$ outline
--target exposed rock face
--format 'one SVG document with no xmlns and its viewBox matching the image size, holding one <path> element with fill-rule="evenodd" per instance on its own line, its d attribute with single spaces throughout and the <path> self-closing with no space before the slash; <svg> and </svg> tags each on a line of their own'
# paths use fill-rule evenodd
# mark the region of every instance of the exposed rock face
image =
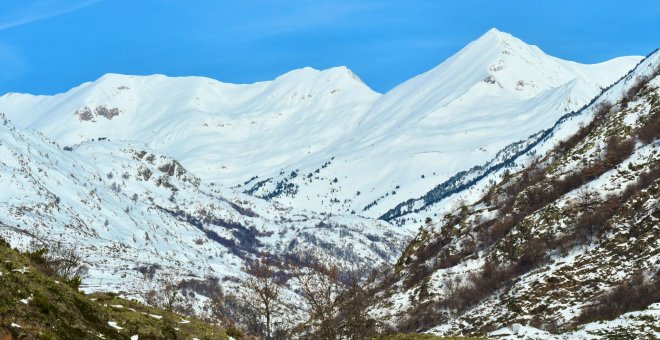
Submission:
<svg viewBox="0 0 660 340">
<path fill-rule="evenodd" d="M 75 114 L 79 119 L 81 121 L 91 121 L 97 117 L 103 117 L 109 120 L 112 120 L 112 118 L 118 116 L 121 112 L 119 108 L 108 108 L 103 105 L 99 105 L 93 111 L 89 106 L 84 106 L 76 111 Z"/>
</svg>

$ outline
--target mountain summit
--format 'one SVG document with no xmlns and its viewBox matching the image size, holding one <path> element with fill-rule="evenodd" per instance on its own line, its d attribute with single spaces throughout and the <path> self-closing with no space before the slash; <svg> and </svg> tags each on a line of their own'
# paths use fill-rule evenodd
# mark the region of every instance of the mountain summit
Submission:
<svg viewBox="0 0 660 340">
<path fill-rule="evenodd" d="M 600 64 L 586 65 L 566 61 L 549 56 L 537 47 L 524 42 L 509 34 L 492 29 L 431 70 L 407 81 L 388 92 L 374 107 L 376 112 L 386 111 L 399 117 L 406 115 L 420 115 L 446 106 L 459 98 L 474 98 L 486 96 L 505 96 L 506 100 L 523 100 L 532 98 L 555 88 L 570 84 L 579 95 L 590 99 L 603 87 L 613 83 L 639 61 L 641 57 L 627 57 L 614 59 Z M 570 110 L 581 106 L 585 103 L 577 98 L 571 102 L 565 101 L 565 108 Z"/>
</svg>

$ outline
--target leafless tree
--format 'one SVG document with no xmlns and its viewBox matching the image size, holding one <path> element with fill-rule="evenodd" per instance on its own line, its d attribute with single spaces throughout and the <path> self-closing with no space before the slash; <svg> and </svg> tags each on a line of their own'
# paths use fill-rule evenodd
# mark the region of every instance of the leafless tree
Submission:
<svg viewBox="0 0 660 340">
<path fill-rule="evenodd" d="M 88 269 L 77 249 L 77 245 L 68 246 L 58 242 L 49 243 L 37 242 L 33 242 L 30 246 L 32 254 L 39 258 L 42 263 L 47 266 L 52 273 L 67 280 L 71 280 L 75 279 L 80 281 L 87 275 Z"/>
<path fill-rule="evenodd" d="M 58 243 L 56 246 L 51 248 L 49 252 L 50 263 L 60 276 L 67 279 L 71 279 L 77 277 L 81 279 L 87 275 L 88 269 L 84 263 L 80 254 L 76 251 L 74 247 L 65 247 Z"/>
<path fill-rule="evenodd" d="M 369 292 L 365 289 L 365 285 L 368 280 L 361 272 L 340 267 L 336 265 L 328 266 L 319 263 L 315 263 L 305 268 L 291 270 L 302 298 L 305 303 L 305 308 L 308 319 L 303 331 L 309 335 L 322 339 L 335 339 L 339 338 L 356 339 L 368 338 L 375 335 L 376 321 L 369 317 L 367 313 L 369 302 Z"/>
<path fill-rule="evenodd" d="M 284 332 L 284 324 L 280 320 L 286 312 L 286 304 L 281 299 L 283 279 L 279 277 L 278 261 L 271 257 L 267 257 L 250 263 L 243 269 L 249 276 L 241 283 L 246 292 L 244 302 L 248 313 L 245 315 L 252 331 L 257 334 L 262 336 L 266 339 L 274 339 L 278 333 Z"/>
<path fill-rule="evenodd" d="M 159 272 L 151 282 L 152 288 L 140 293 L 140 296 L 144 299 L 146 303 L 152 306 L 178 312 L 184 314 L 190 314 L 192 311 L 192 300 L 183 292 L 181 285 L 181 281 L 179 281 L 172 275 Z"/>
<path fill-rule="evenodd" d="M 339 277 L 340 273 L 337 267 L 326 267 L 320 264 L 313 265 L 313 267 L 293 270 L 293 275 L 300 289 L 302 298 L 304 299 L 309 318 L 309 326 L 314 329 L 318 329 L 318 335 L 324 339 L 337 339 L 337 326 L 336 321 L 345 293 L 345 288 L 340 282 Z"/>
</svg>

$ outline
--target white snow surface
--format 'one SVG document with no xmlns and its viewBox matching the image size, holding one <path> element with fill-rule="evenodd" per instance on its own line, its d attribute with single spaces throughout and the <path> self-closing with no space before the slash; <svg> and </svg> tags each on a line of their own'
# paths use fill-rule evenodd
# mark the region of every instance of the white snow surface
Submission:
<svg viewBox="0 0 660 340">
<path fill-rule="evenodd" d="M 533 327 L 516 324 L 488 333 L 489 337 L 501 339 L 600 339 L 613 337 L 630 338 L 656 338 L 660 337 L 660 332 L 657 331 L 657 324 L 660 319 L 660 304 L 656 303 L 643 310 L 626 313 L 613 320 L 599 321 L 589 323 L 579 326 L 576 330 L 556 335 Z M 637 333 L 631 330 L 634 325 L 645 331 Z"/>
<path fill-rule="evenodd" d="M 109 320 L 108 325 L 109 325 L 114 328 L 118 330 L 122 330 L 124 328 L 119 326 L 118 327 L 117 322 L 111 321 L 110 322 Z"/>
<path fill-rule="evenodd" d="M 19 126 L 38 129 L 65 146 L 99 137 L 147 143 L 151 148 L 176 159 L 202 179 L 240 188 L 289 206 L 316 211 L 377 217 L 401 202 L 418 197 L 458 172 L 490 160 L 502 147 L 552 125 L 559 116 L 582 106 L 607 86 L 621 77 L 639 61 L 641 57 L 622 57 L 598 64 L 585 65 L 554 58 L 508 34 L 492 29 L 435 68 L 403 83 L 383 95 L 374 92 L 346 67 L 338 67 L 320 71 L 309 68 L 292 71 L 274 80 L 245 85 L 229 84 L 202 77 L 133 76 L 110 74 L 61 94 L 45 96 L 11 93 L 0 97 L 0 110 Z M 99 107 L 116 110 L 117 116 L 95 114 Z M 290 184 L 294 189 L 284 193 L 278 192 L 278 184 Z M 89 120 L 79 119 L 85 108 L 90 110 Z"/>
</svg>

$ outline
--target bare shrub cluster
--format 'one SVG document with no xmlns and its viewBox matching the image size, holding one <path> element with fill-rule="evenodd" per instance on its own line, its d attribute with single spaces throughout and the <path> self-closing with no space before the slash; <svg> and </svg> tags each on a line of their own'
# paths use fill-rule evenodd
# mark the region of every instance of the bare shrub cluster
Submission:
<svg viewBox="0 0 660 340">
<path fill-rule="evenodd" d="M 75 247 L 68 247 L 58 242 L 45 246 L 34 243 L 31 246 L 32 250 L 27 253 L 30 260 L 42 273 L 53 277 L 60 278 L 77 290 L 88 272 L 88 268 L 81 256 L 77 251 Z"/>
<path fill-rule="evenodd" d="M 654 273 L 651 277 L 647 277 L 644 273 L 638 273 L 632 277 L 629 281 L 622 281 L 612 289 L 596 300 L 594 304 L 584 309 L 576 320 L 576 323 L 581 324 L 595 321 L 606 320 L 612 320 L 627 312 L 641 310 L 654 303 L 660 302 L 660 273 Z"/>
</svg>

